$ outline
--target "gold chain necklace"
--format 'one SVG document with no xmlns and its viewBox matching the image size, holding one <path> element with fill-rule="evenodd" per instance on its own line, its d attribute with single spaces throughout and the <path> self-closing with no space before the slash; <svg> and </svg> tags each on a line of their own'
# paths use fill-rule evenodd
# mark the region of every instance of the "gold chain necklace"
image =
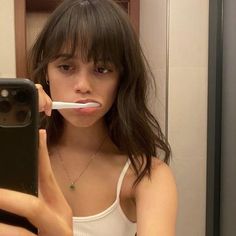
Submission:
<svg viewBox="0 0 236 236">
<path fill-rule="evenodd" d="M 105 141 L 106 137 L 107 136 L 105 136 L 98 148 L 90 157 L 90 159 L 84 168 L 77 177 L 73 180 L 72 179 L 69 174 L 68 170 L 67 170 L 62 157 L 57 147 L 57 150 L 56 148 L 57 154 L 58 156 L 64 171 L 65 172 L 68 179 L 70 183 L 69 188 L 71 190 L 75 190 L 75 184 L 88 168 L 92 162 L 95 158 L 98 153 L 101 149 Z"/>
</svg>

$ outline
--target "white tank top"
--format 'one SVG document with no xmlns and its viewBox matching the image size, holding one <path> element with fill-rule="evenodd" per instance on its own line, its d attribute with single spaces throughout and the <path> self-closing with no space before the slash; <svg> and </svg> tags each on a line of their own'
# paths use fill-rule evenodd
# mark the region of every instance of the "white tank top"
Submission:
<svg viewBox="0 0 236 236">
<path fill-rule="evenodd" d="M 131 222 L 126 216 L 123 211 L 120 205 L 120 193 L 123 180 L 126 173 L 130 165 L 130 161 L 128 160 L 125 165 L 120 175 L 117 186 L 117 191 L 116 198 L 112 205 L 102 212 L 95 215 L 84 217 L 73 217 L 73 235 L 76 236 L 131 236 L 135 236 L 136 232 L 136 223 Z"/>
</svg>

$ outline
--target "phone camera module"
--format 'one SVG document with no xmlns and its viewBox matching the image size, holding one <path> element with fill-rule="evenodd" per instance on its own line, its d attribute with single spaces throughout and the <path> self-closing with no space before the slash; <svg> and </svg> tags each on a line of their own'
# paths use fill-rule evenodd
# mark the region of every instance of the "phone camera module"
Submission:
<svg viewBox="0 0 236 236">
<path fill-rule="evenodd" d="M 1 91 L 0 95 L 1 93 L 1 97 L 5 98 L 8 97 L 9 93 L 8 90 L 4 89 L 2 90 Z"/>
<path fill-rule="evenodd" d="M 21 90 L 17 92 L 15 96 L 15 100 L 20 103 L 24 104 L 29 103 L 30 97 L 28 93 L 26 92 L 28 91 L 23 91 Z"/>
<path fill-rule="evenodd" d="M 22 123 L 28 122 L 30 118 L 30 111 L 28 110 L 29 111 L 25 110 L 21 110 L 16 113 L 16 118 L 17 122 Z"/>
<path fill-rule="evenodd" d="M 4 101 L 0 101 L 0 112 L 3 113 L 8 113 L 11 109 L 12 107 L 10 102 L 5 100 Z"/>
</svg>

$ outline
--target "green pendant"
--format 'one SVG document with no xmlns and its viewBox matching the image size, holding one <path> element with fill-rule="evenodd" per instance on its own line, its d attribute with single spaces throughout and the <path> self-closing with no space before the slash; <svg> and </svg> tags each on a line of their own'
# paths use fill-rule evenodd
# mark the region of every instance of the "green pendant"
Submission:
<svg viewBox="0 0 236 236">
<path fill-rule="evenodd" d="M 75 190 L 75 184 L 73 183 L 71 183 L 69 187 L 71 190 Z"/>
</svg>

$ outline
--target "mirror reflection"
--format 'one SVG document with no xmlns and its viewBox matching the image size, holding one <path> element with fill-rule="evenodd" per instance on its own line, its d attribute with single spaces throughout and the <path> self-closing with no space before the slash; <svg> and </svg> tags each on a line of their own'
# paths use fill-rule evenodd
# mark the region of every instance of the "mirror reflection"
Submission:
<svg viewBox="0 0 236 236">
<path fill-rule="evenodd" d="M 51 14 L 61 1 L 25 1 L 25 6 L 20 4 L 24 1 L 2 0 L 4 4 L 0 16 L 4 20 L 0 20 L 1 34 L 1 50 L 4 55 L 0 68 L 0 78 L 27 77 L 33 79 L 36 84 L 42 84 L 42 88 L 38 86 L 41 101 L 42 126 L 48 129 L 47 135 L 48 149 L 55 180 L 63 194 L 58 194 L 66 215 L 74 214 L 74 226 L 81 224 L 80 220 L 91 216 L 95 216 L 111 208 L 118 198 L 122 216 L 128 223 L 127 228 L 119 228 L 133 235 L 137 231 L 138 217 L 150 219 L 143 222 L 159 222 L 162 206 L 159 205 L 164 194 L 149 194 L 146 188 L 142 191 L 133 191 L 132 184 L 143 170 L 137 161 L 136 169 L 134 163 L 127 164 L 128 154 L 140 156 L 139 148 L 158 144 L 163 137 L 156 135 L 149 141 L 141 130 L 143 124 L 152 122 L 146 112 L 150 111 L 160 126 L 164 137 L 168 139 L 172 152 L 170 167 L 166 167 L 174 176 L 178 191 L 178 211 L 176 229 L 176 235 L 205 235 L 206 153 L 207 91 L 208 3 L 179 3 L 157 0 L 137 0 L 117 1 L 128 14 L 145 56 L 144 62 L 148 61 L 147 73 L 150 79 L 146 104 L 140 94 L 144 86 L 137 87 L 137 93 L 127 86 L 123 94 L 123 114 L 119 109 L 119 116 L 115 116 L 112 109 L 117 102 L 117 96 L 124 77 L 128 81 L 143 70 L 139 63 L 139 55 L 129 54 L 128 48 L 136 46 L 127 33 L 122 48 L 128 50 L 118 50 L 121 37 L 115 26 L 111 27 L 112 22 L 110 10 L 92 23 L 91 17 L 85 18 L 78 22 L 73 16 L 76 8 L 63 14 L 67 14 L 67 18 L 59 17 L 65 24 L 64 28 L 58 27 L 54 17 L 54 25 L 48 28 L 47 39 L 44 44 L 37 43 L 37 39 Z M 98 108 L 89 108 L 74 111 L 76 115 L 68 109 L 50 111 L 50 98 L 57 101 L 84 103 L 92 102 L 98 104 Z M 151 156 L 160 156 L 161 160 L 168 159 L 169 145 L 164 141 L 156 153 L 150 152 Z M 142 200 L 145 192 L 150 198 L 150 205 L 137 204 L 136 192 L 140 192 Z M 109 40 L 102 43 L 99 40 L 107 25 L 110 25 Z M 118 129 L 120 133 L 111 130 L 111 121 L 115 122 L 112 127 L 118 127 L 114 117 L 122 117 L 123 122 Z M 74 85 L 73 78 L 75 74 L 90 78 Z M 96 80 L 91 79 L 99 77 L 99 88 L 96 96 L 91 96 L 91 90 L 96 88 Z M 134 139 L 127 140 L 137 134 L 142 144 L 134 146 Z M 152 230 L 173 229 L 160 222 L 160 226 Z M 78 38 L 74 37 L 76 32 L 72 25 L 80 27 L 81 31 Z M 147 212 L 154 215 L 144 217 L 150 206 L 158 212 Z M 166 215 L 169 225 L 175 225 L 174 218 Z M 135 105 L 138 100 L 142 107 L 135 113 Z M 69 86 L 73 87 L 76 95 L 67 93 Z M 83 1 L 84 10 L 93 1 Z M 151 229 L 148 225 L 141 224 L 140 230 Z M 149 69 L 150 67 L 157 89 L 153 89 L 154 85 Z M 86 119 L 91 112 L 96 119 Z M 93 126 L 95 120 L 101 122 L 99 126 Z M 118 181 L 124 174 L 124 178 L 119 187 Z M 122 53 L 129 56 L 129 60 L 122 57 Z M 64 217 L 65 229 L 69 225 Z M 135 58 L 134 63 L 129 65 L 131 58 Z M 80 136 L 75 132 L 79 125 Z M 146 122 L 139 123 L 139 116 Z M 77 116 L 83 118 L 77 123 Z M 118 103 L 122 105 L 122 95 Z M 175 212 L 175 202 L 171 211 Z M 112 152 L 115 158 L 109 158 Z M 173 203 L 175 194 L 171 194 Z M 19 10 L 14 14 L 14 7 Z M 127 152 L 128 148 L 132 147 L 132 151 Z M 31 69 L 27 71 L 28 62 Z M 165 234 L 174 235 L 172 231 Z M 117 198 L 118 189 L 121 195 Z M 136 127 L 133 131 L 129 127 Z M 128 99 L 134 97 L 135 101 Z M 101 28 L 95 27 L 96 23 Z M 106 105 L 103 110 L 104 100 Z M 36 45 L 32 51 L 32 45 Z M 138 205 L 141 213 L 138 213 Z M 90 15 L 92 10 L 88 10 Z"/>
</svg>

